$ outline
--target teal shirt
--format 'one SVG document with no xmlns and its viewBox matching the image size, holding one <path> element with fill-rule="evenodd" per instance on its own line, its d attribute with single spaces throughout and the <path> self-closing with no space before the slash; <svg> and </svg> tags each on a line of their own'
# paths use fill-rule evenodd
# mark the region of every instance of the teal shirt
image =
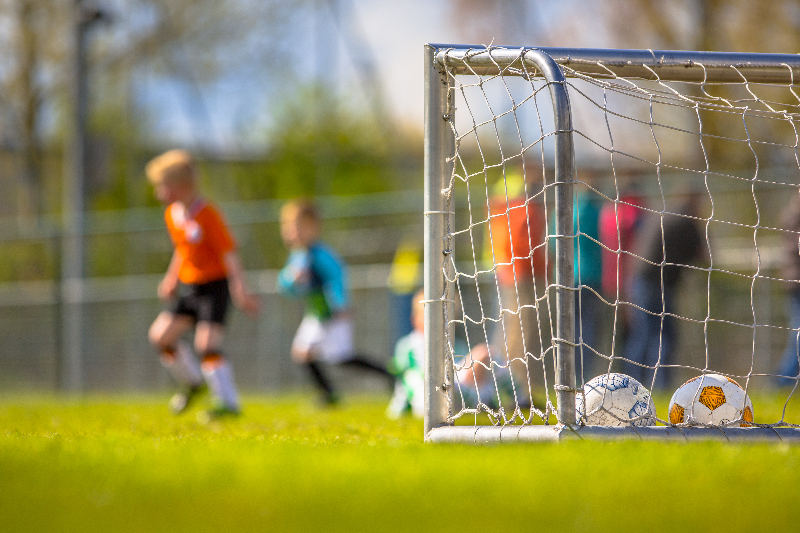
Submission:
<svg viewBox="0 0 800 533">
<path fill-rule="evenodd" d="M 306 314 L 315 316 L 325 321 L 338 312 L 347 310 L 350 306 L 349 286 L 346 266 L 340 257 L 329 246 L 317 241 L 306 249 L 297 249 L 292 251 L 285 265 L 278 275 L 277 283 L 279 291 L 289 296 L 306 298 Z"/>
<path fill-rule="evenodd" d="M 588 286 L 599 290 L 602 282 L 602 248 L 599 243 L 599 226 L 600 204 L 595 195 L 592 191 L 580 191 L 576 196 L 574 206 L 573 216 L 574 232 L 581 232 L 576 241 L 574 252 L 574 263 L 575 283 Z M 550 235 L 555 234 L 555 217 L 550 220 Z M 551 247 L 554 251 L 555 240 L 551 240 Z"/>
</svg>

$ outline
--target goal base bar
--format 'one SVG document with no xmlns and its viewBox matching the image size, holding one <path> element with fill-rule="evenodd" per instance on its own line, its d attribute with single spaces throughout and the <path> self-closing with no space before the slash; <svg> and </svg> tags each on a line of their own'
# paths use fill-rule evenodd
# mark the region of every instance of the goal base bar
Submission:
<svg viewBox="0 0 800 533">
<path fill-rule="evenodd" d="M 562 426 L 441 426 L 431 430 L 425 440 L 434 443 L 454 443 L 484 445 L 507 443 L 538 442 L 558 442 L 564 440 L 641 440 L 687 442 L 693 441 L 750 442 L 785 442 L 800 445 L 800 428 L 789 427 L 769 428 L 725 428 L 660 426 L 644 427 L 620 427 L 588 426 L 573 428 Z"/>
</svg>

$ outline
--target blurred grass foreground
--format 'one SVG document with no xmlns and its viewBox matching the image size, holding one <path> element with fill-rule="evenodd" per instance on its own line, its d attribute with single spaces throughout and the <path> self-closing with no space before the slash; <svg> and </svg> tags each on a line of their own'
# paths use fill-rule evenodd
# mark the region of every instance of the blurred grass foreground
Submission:
<svg viewBox="0 0 800 533">
<path fill-rule="evenodd" d="M 562 444 L 489 447 L 423 445 L 419 420 L 388 421 L 384 416 L 385 398 L 366 396 L 352 399 L 338 410 L 318 410 L 307 396 L 246 397 L 243 417 L 203 427 L 191 417 L 169 417 L 162 398 L 94 396 L 79 400 L 39 396 L 0 400 L 0 531 L 193 531 L 390 531 L 617 530 L 622 523 L 661 531 L 682 528 L 739 531 L 791 529 L 800 517 L 796 502 L 800 480 L 800 448 L 781 445 L 754 445 L 567 442 Z M 763 411 L 782 410 L 782 405 L 766 406 L 763 399 L 758 402 Z"/>
</svg>

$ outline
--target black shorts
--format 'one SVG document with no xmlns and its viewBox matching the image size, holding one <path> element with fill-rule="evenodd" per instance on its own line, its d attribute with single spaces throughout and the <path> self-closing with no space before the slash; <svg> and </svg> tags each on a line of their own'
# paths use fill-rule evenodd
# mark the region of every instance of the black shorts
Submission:
<svg viewBox="0 0 800 533">
<path fill-rule="evenodd" d="M 227 278 L 202 284 L 189 284 L 180 286 L 179 297 L 170 311 L 174 314 L 179 315 L 189 316 L 197 322 L 206 321 L 224 325 L 228 308 L 230 303 L 230 294 Z"/>
</svg>

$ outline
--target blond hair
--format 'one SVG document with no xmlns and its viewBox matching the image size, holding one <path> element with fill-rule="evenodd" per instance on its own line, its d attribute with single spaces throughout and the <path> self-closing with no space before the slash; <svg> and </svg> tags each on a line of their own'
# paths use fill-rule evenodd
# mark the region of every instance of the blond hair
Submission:
<svg viewBox="0 0 800 533">
<path fill-rule="evenodd" d="M 320 216 L 316 205 L 310 200 L 304 198 L 300 198 L 288 202 L 282 206 L 280 216 L 282 220 L 289 219 L 297 219 L 319 225 L 320 221 Z"/>
<path fill-rule="evenodd" d="M 196 180 L 196 170 L 194 158 L 188 151 L 175 149 L 166 152 L 152 159 L 145 167 L 145 172 L 150 183 L 154 185 L 182 183 L 189 183 L 194 184 Z"/>
</svg>

